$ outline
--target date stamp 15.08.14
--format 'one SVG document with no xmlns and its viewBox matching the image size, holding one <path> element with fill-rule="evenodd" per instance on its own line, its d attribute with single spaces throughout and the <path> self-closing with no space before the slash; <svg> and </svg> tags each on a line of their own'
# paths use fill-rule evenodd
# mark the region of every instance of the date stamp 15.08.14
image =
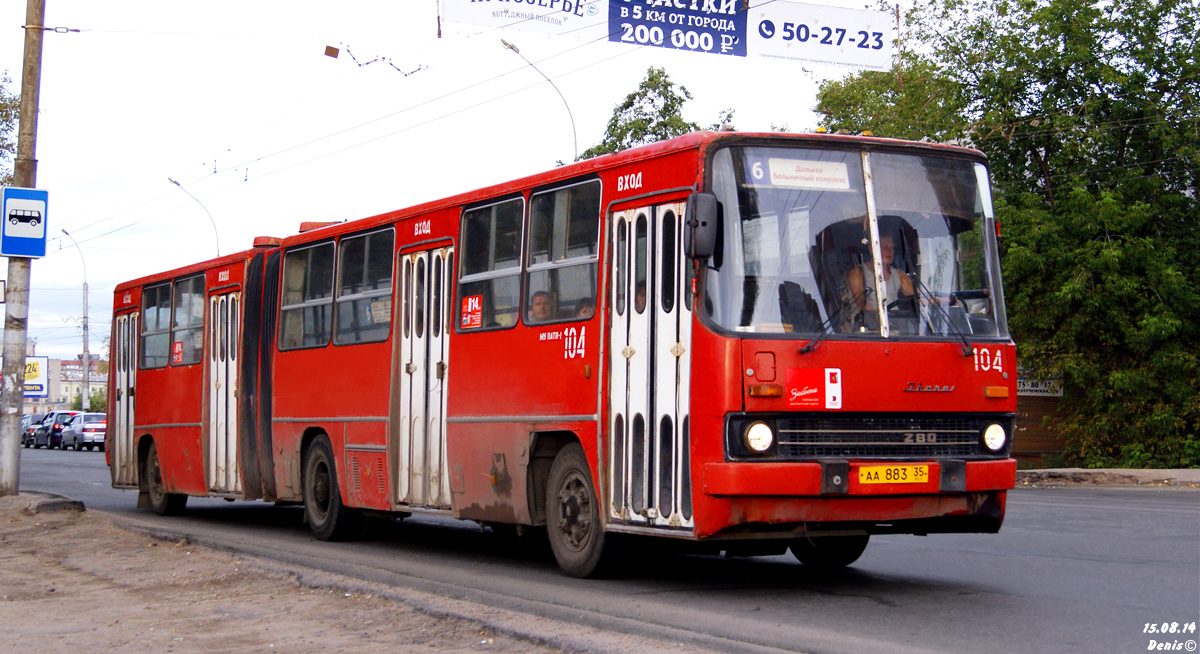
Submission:
<svg viewBox="0 0 1200 654">
<path fill-rule="evenodd" d="M 1186 623 L 1174 622 L 1164 622 L 1144 623 L 1143 634 L 1152 636 L 1148 642 L 1147 651 L 1170 651 L 1193 652 L 1197 651 L 1197 642 L 1195 638 L 1197 623 L 1194 621 Z"/>
</svg>

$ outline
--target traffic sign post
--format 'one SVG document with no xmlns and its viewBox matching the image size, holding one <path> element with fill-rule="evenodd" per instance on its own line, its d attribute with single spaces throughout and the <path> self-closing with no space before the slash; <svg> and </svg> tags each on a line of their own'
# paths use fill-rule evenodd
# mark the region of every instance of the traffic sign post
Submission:
<svg viewBox="0 0 1200 654">
<path fill-rule="evenodd" d="M 33 191 L 36 184 L 36 137 L 39 106 L 45 0 L 27 0 L 24 53 L 17 148 L 13 178 L 18 188 L 4 191 L 0 218 L 5 221 L 0 229 L 0 250 L 8 259 L 8 269 L 2 373 L 0 377 L 0 497 L 18 494 L 21 428 L 20 419 L 24 401 L 25 348 L 27 339 L 28 305 L 31 258 L 45 256 L 45 192 Z M 9 229 L 13 227 L 7 206 L 10 192 L 15 202 L 13 208 L 18 226 L 11 234 L 13 253 L 9 251 Z M 38 228 L 40 237 L 33 236 L 32 215 L 40 199 L 41 215 Z"/>
<path fill-rule="evenodd" d="M 10 187 L 4 187 L 3 192 L 2 209 L 0 217 L 3 221 L 3 227 L 0 231 L 0 256 L 15 257 L 38 258 L 44 257 L 46 253 L 47 230 L 46 225 L 48 198 L 48 192 L 44 190 Z"/>
</svg>

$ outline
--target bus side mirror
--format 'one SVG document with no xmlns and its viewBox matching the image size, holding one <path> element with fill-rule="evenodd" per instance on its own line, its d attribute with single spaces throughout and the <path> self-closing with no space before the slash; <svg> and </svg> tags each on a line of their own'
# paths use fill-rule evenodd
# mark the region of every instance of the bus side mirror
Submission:
<svg viewBox="0 0 1200 654">
<path fill-rule="evenodd" d="M 684 236 L 684 249 L 687 256 L 693 259 L 705 260 L 714 254 L 718 231 L 719 202 L 713 193 L 692 193 L 687 201 Z"/>
</svg>

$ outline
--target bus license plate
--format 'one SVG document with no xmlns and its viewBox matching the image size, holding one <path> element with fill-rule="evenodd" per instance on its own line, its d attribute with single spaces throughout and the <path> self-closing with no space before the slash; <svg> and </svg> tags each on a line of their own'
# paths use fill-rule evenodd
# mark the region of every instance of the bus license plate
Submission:
<svg viewBox="0 0 1200 654">
<path fill-rule="evenodd" d="M 858 469 L 860 484 L 887 484 L 926 483 L 929 479 L 928 465 L 894 465 L 892 466 L 863 466 Z"/>
</svg>

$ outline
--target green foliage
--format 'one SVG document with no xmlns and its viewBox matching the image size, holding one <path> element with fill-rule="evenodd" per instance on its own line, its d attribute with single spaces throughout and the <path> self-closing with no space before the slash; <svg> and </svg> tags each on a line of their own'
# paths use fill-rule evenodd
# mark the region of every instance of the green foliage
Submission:
<svg viewBox="0 0 1200 654">
<path fill-rule="evenodd" d="M 582 153 L 579 159 L 585 159 L 679 136 L 699 129 L 697 124 L 683 120 L 681 110 L 684 102 L 693 98 L 685 87 L 674 85 L 664 69 L 651 67 L 637 89 L 616 106 L 601 142 Z M 726 112 L 731 119 L 734 110 L 730 109 Z"/>
<path fill-rule="evenodd" d="M 989 154 L 994 177 L 1003 192 L 1039 192 L 1052 204 L 1064 188 L 1083 182 L 1093 191 L 1143 180 L 1144 192 L 1183 193 L 1197 186 L 1196 112 L 1200 109 L 1200 47 L 1196 38 L 1199 7 L 1193 0 L 1117 0 L 1111 4 L 1087 0 L 925 0 L 910 17 L 918 38 L 932 50 L 941 70 L 960 86 L 971 141 Z"/>
<path fill-rule="evenodd" d="M 9 90 L 12 82 L 6 72 L 0 75 L 0 185 L 11 185 L 13 181 L 13 172 L 11 166 L 16 153 L 16 136 L 18 128 L 20 97 Z"/>
<path fill-rule="evenodd" d="M 90 406 L 89 411 L 101 413 L 106 412 L 107 406 L 107 399 L 105 389 L 101 388 L 90 392 Z M 82 394 L 77 392 L 70 406 L 70 410 L 82 410 Z"/>
<path fill-rule="evenodd" d="M 707 129 L 711 131 L 719 131 L 723 129 L 734 129 L 734 116 L 735 110 L 731 108 L 720 110 L 717 121 L 710 125 Z"/>
<path fill-rule="evenodd" d="M 1067 440 L 1066 456 L 1088 466 L 1179 467 L 1197 465 L 1197 427 L 1200 423 L 1200 398 L 1194 381 L 1200 376 L 1200 294 L 1179 268 L 1179 259 L 1173 247 L 1152 232 L 1156 217 L 1150 204 L 1122 201 L 1110 191 L 1093 194 L 1080 185 L 1065 192 L 1053 211 L 1048 211 L 1042 196 L 1024 196 L 1014 206 L 1002 201 L 997 207 L 1008 245 L 1004 260 L 1010 325 L 1017 336 L 1022 363 L 1040 375 L 1061 374 L 1067 385 L 1064 420 L 1054 426 Z"/>
<path fill-rule="evenodd" d="M 909 15 L 912 42 L 904 50 L 928 53 L 923 58 L 908 53 L 891 73 L 865 73 L 822 86 L 819 102 L 828 129 L 873 130 L 877 135 L 962 141 L 987 153 L 996 189 L 997 214 L 1005 232 L 1002 244 L 1008 312 L 1022 363 L 1038 376 L 1061 375 L 1066 387 L 1063 419 L 1052 426 L 1067 438 L 1067 456 L 1087 466 L 1200 466 L 1200 251 L 1198 187 L 1200 180 L 1200 6 L 1192 0 L 922 0 Z"/>
<path fill-rule="evenodd" d="M 963 137 L 965 126 L 961 118 L 964 102 L 954 81 L 943 75 L 932 61 L 907 53 L 900 58 L 891 71 L 866 71 L 848 78 L 822 82 L 819 91 L 818 111 L 824 114 L 820 124 L 830 132 L 842 130 L 857 134 L 866 131 L 883 137 L 944 142 L 959 140 Z"/>
</svg>

